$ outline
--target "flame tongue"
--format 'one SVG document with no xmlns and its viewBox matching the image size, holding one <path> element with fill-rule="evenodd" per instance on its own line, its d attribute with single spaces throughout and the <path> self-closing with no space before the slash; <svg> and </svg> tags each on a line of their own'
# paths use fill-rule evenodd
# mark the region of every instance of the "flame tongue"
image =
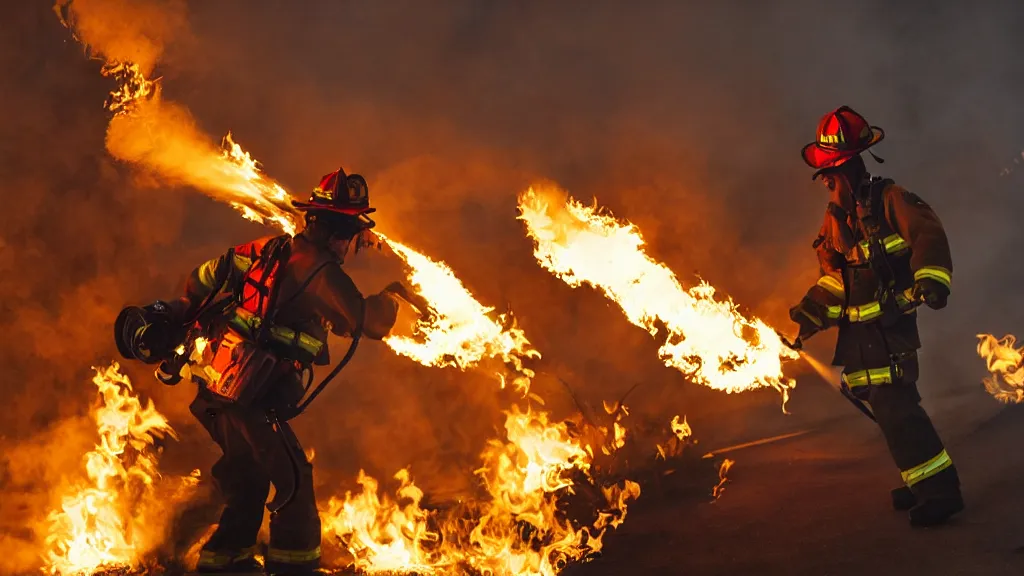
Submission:
<svg viewBox="0 0 1024 576">
<path fill-rule="evenodd" d="M 774 387 L 786 397 L 795 382 L 782 375 L 782 359 L 797 359 L 797 353 L 787 348 L 773 330 L 760 319 L 744 317 L 730 299 L 715 299 L 715 288 L 703 282 L 685 291 L 672 271 L 646 254 L 642 236 L 633 224 L 621 223 L 594 207 L 587 207 L 570 198 L 564 202 L 553 201 L 554 192 L 537 193 L 531 188 L 520 197 L 519 208 L 529 236 L 535 241 L 535 257 L 542 266 L 574 288 L 586 283 L 598 289 L 620 306 L 630 322 L 656 335 L 662 325 L 668 337 L 658 353 L 666 365 L 678 369 L 698 383 L 727 392 L 739 392 L 761 387 Z"/>
<path fill-rule="evenodd" d="M 1000 402 L 1007 403 L 1024 403 L 1024 372 L 1021 368 L 1024 363 L 1024 353 L 1021 348 L 1016 348 L 1016 338 L 1012 335 L 1006 335 L 1000 340 L 989 334 L 978 334 L 979 342 L 977 348 L 978 355 L 986 360 L 987 368 L 992 375 L 984 379 L 983 383 L 987 391 Z"/>
<path fill-rule="evenodd" d="M 534 373 L 523 365 L 524 358 L 538 358 L 541 354 L 532 348 L 523 330 L 517 327 L 509 315 L 491 316 L 495 308 L 482 306 L 445 263 L 435 261 L 401 243 L 378 234 L 410 268 L 408 279 L 417 293 L 428 302 L 430 308 L 428 317 L 419 321 L 413 337 L 389 337 L 384 340 L 394 351 L 427 366 L 467 368 L 477 366 L 484 358 L 497 358 L 512 366 L 516 374 L 512 384 L 525 395 Z"/>
<path fill-rule="evenodd" d="M 100 440 L 93 450 L 84 457 L 88 482 L 69 488 L 61 499 L 61 508 L 48 515 L 49 529 L 47 540 L 46 571 L 51 574 L 88 574 L 99 570 L 139 565 L 147 545 L 157 544 L 148 541 L 146 520 L 137 507 L 154 496 L 154 481 L 159 475 L 156 469 L 156 455 L 152 449 L 155 439 L 174 434 L 165 417 L 154 408 L 151 402 L 144 406 L 132 393 L 131 383 L 116 363 L 107 368 L 97 370 L 93 380 L 104 403 L 94 412 Z"/>
</svg>

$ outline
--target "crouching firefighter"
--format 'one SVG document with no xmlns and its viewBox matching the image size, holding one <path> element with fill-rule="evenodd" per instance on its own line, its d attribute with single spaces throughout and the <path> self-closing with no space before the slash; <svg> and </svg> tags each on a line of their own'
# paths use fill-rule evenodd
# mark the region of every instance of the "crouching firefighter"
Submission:
<svg viewBox="0 0 1024 576">
<path fill-rule="evenodd" d="M 285 235 L 239 245 L 195 268 L 188 279 L 184 297 L 170 303 L 159 302 L 144 308 L 129 307 L 122 311 L 115 328 L 119 348 L 123 356 L 161 365 L 156 374 L 166 383 L 175 383 L 186 356 L 192 380 L 200 385 L 190 409 L 224 453 L 212 468 L 212 476 L 226 503 L 216 529 L 202 548 L 197 573 L 262 572 L 259 563 L 253 557 L 271 483 L 276 497 L 266 505 L 271 512 L 269 545 L 264 562 L 269 574 L 310 574 L 319 566 L 321 529 L 314 493 L 312 467 L 287 421 L 300 413 L 353 354 L 360 338 L 383 339 L 394 325 L 398 306 L 393 285 L 380 293 L 364 298 L 341 266 L 351 246 L 359 251 L 373 226 L 366 182 L 360 175 L 346 175 L 341 169 L 324 177 L 309 202 L 293 204 L 305 213 L 305 228 L 295 238 Z M 347 352 L 333 372 L 311 391 L 313 366 L 328 366 L 327 332 L 352 339 Z"/>
<path fill-rule="evenodd" d="M 892 491 L 893 508 L 908 512 L 912 526 L 939 525 L 964 508 L 956 469 L 920 400 L 917 388 L 919 339 L 916 308 L 922 303 L 935 310 L 945 307 L 950 293 L 952 265 L 947 238 L 938 216 L 921 198 L 891 181 L 869 175 L 861 155 L 885 136 L 881 128 L 870 126 L 862 116 L 845 106 L 825 115 L 818 124 L 817 139 L 802 149 L 803 160 L 815 170 L 812 179 L 821 178 L 830 194 L 823 225 L 815 242 L 822 275 L 798 305 L 790 309 L 791 318 L 799 324 L 801 340 L 835 325 L 839 330 L 833 365 L 843 366 L 842 385 L 844 394 L 878 422 L 904 483 Z"/>
</svg>

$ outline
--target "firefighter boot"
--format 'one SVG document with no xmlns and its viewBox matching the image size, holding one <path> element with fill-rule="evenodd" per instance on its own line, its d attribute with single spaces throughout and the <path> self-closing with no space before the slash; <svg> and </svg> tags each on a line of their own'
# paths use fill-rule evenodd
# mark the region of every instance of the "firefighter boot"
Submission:
<svg viewBox="0 0 1024 576">
<path fill-rule="evenodd" d="M 915 527 L 929 527 L 943 524 L 951 517 L 964 509 L 964 502 L 960 495 L 949 497 L 928 499 L 912 507 L 909 512 L 910 524 Z"/>
<path fill-rule="evenodd" d="M 264 566 L 252 556 L 256 547 L 250 548 L 239 554 L 226 554 L 202 550 L 199 562 L 193 573 L 198 574 L 264 575 Z"/>
<path fill-rule="evenodd" d="M 895 511 L 907 511 L 914 507 L 917 503 L 916 497 L 911 489 L 905 485 L 891 490 L 892 506 Z"/>
<path fill-rule="evenodd" d="M 910 524 L 915 527 L 927 527 L 939 525 L 945 523 L 949 518 L 963 510 L 965 506 L 961 495 L 959 478 L 955 466 L 951 465 L 938 473 L 915 484 L 913 488 L 917 504 L 909 510 L 909 516 Z"/>
</svg>

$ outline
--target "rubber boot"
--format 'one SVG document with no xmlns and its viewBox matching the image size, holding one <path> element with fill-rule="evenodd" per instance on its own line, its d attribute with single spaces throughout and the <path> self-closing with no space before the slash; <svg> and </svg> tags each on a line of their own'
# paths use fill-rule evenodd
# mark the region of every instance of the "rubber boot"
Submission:
<svg viewBox="0 0 1024 576">
<path fill-rule="evenodd" d="M 910 524 L 914 527 L 929 527 L 943 524 L 950 518 L 964 509 L 964 501 L 960 495 L 949 497 L 928 499 L 912 507 L 909 511 Z"/>
<path fill-rule="evenodd" d="M 917 499 L 912 490 L 906 486 L 902 486 L 891 490 L 892 506 L 895 511 L 907 511 L 913 508 L 917 503 Z"/>
</svg>

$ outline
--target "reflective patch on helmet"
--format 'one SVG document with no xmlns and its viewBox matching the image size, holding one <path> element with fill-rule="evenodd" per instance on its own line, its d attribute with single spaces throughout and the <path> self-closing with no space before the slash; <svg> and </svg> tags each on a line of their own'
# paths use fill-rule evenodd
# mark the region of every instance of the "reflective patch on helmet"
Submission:
<svg viewBox="0 0 1024 576">
<path fill-rule="evenodd" d="M 329 200 L 334 200 L 334 195 L 332 190 L 325 190 L 319 187 L 314 188 L 313 193 L 314 197 Z"/>
<path fill-rule="evenodd" d="M 842 130 L 838 130 L 836 134 L 821 134 L 819 137 L 819 141 L 821 144 L 832 145 L 840 144 L 845 142 Z"/>
</svg>

